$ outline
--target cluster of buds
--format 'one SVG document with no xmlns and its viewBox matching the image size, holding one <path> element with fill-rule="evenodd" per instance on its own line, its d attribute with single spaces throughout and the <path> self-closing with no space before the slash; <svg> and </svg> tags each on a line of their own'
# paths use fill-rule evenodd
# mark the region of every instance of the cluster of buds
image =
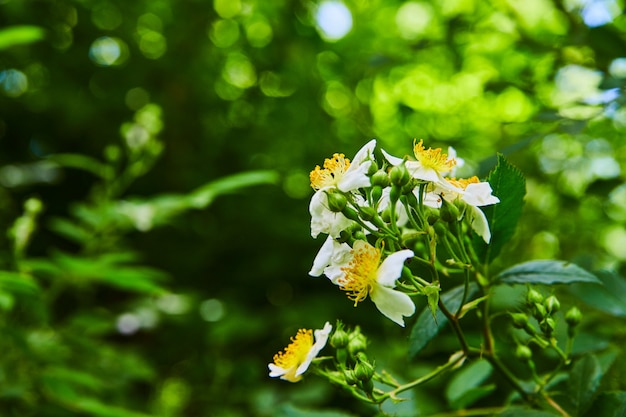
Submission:
<svg viewBox="0 0 626 417">
<path fill-rule="evenodd" d="M 342 323 L 338 322 L 336 329 L 330 340 L 330 345 L 336 349 L 336 363 L 345 382 L 349 386 L 355 386 L 364 392 L 367 396 L 371 396 L 374 388 L 373 383 L 373 378 L 375 374 L 374 364 L 369 360 L 366 353 L 367 341 L 366 337 L 362 334 L 358 326 L 353 330 L 348 332 L 344 329 Z"/>
<path fill-rule="evenodd" d="M 534 343 L 541 348 L 551 347 L 557 349 L 557 352 L 567 360 L 567 355 L 558 349 L 556 339 L 554 335 L 557 325 L 557 314 L 561 308 L 561 304 L 557 297 L 553 294 L 546 297 L 538 291 L 530 287 L 527 292 L 524 307 L 524 312 L 509 313 L 514 327 L 522 330 L 531 337 L 526 343 Z M 565 321 L 568 326 L 568 336 L 570 340 L 574 337 L 578 326 L 582 319 L 582 315 L 580 311 L 577 307 L 573 306 L 565 314 Z M 515 355 L 522 360 L 530 360 L 532 353 L 531 349 L 525 344 L 519 344 Z M 534 318 L 538 324 L 539 330 L 529 322 L 530 316 Z"/>
</svg>

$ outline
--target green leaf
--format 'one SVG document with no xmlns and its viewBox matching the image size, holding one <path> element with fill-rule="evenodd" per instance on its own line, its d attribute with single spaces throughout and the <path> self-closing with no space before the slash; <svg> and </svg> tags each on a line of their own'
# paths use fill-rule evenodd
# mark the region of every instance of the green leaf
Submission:
<svg viewBox="0 0 626 417">
<path fill-rule="evenodd" d="M 568 381 L 568 389 L 569 397 L 577 411 L 576 415 L 582 415 L 590 406 L 595 393 L 600 384 L 600 381 L 604 373 L 600 363 L 596 357 L 590 354 L 582 357 L 575 363 Z"/>
<path fill-rule="evenodd" d="M 535 260 L 516 265 L 500 273 L 495 280 L 508 284 L 570 284 L 580 282 L 593 283 L 597 284 L 601 283 L 597 277 L 574 264 L 569 262 L 553 260 Z"/>
<path fill-rule="evenodd" d="M 491 233 L 491 240 L 489 244 L 485 243 L 481 236 L 475 235 L 472 242 L 475 252 L 481 261 L 485 264 L 491 263 L 499 254 L 504 246 L 512 237 L 522 212 L 524 197 L 526 192 L 524 176 L 517 168 L 510 164 L 502 154 L 498 154 L 498 161 L 496 166 L 486 178 L 493 190 L 493 194 L 500 199 L 499 203 L 481 208 L 488 220 Z"/>
<path fill-rule="evenodd" d="M 40 292 L 40 288 L 38 284 L 30 275 L 11 271 L 0 271 L 0 289 L 5 290 L 9 293 L 29 295 L 38 295 Z"/>
<path fill-rule="evenodd" d="M 626 279 L 613 272 L 605 271 L 595 273 L 603 285 L 595 285 L 587 283 L 583 283 L 575 284 L 569 287 L 570 292 L 589 305 L 597 309 L 617 317 L 626 317 L 626 298 L 622 296 L 626 293 Z"/>
<path fill-rule="evenodd" d="M 626 416 L 626 391 L 619 391 L 615 392 L 606 392 L 599 395 L 590 408 L 588 413 L 585 414 L 585 417 L 621 417 Z"/>
<path fill-rule="evenodd" d="M 465 408 L 481 398 L 489 394 L 495 390 L 495 385 L 480 386 L 492 373 L 493 369 L 490 363 L 486 360 L 477 360 L 466 366 L 456 373 L 449 383 L 446 389 L 445 395 L 452 408 L 459 409 Z"/>
<path fill-rule="evenodd" d="M 151 417 L 154 415 L 137 412 L 114 406 L 102 403 L 100 400 L 93 398 L 81 398 L 68 405 L 69 409 L 74 410 L 96 417 Z"/>
<path fill-rule="evenodd" d="M 44 29 L 40 27 L 29 25 L 18 25 L 12 26 L 0 30 L 0 50 L 6 49 L 12 46 L 32 43 L 44 39 L 45 35 Z"/>
<path fill-rule="evenodd" d="M 448 321 L 441 311 L 437 309 L 436 317 L 434 319 L 428 306 L 421 313 L 418 318 L 412 329 L 409 342 L 409 356 L 413 357 L 419 353 L 428 343 L 432 338 L 438 334 L 441 329 Z M 456 311 L 462 302 L 464 290 L 464 286 L 462 285 L 452 289 L 441 295 L 441 300 L 446 307 L 451 311 Z M 476 292 L 478 288 L 475 283 L 469 285 L 467 297 L 469 299 Z"/>
</svg>

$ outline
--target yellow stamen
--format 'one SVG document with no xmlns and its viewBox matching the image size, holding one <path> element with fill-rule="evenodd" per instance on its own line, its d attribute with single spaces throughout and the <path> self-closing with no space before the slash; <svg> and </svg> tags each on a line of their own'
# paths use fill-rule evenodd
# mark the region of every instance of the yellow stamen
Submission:
<svg viewBox="0 0 626 417">
<path fill-rule="evenodd" d="M 318 164 L 314 170 L 310 172 L 310 177 L 311 187 L 316 190 L 329 186 L 336 185 L 339 180 L 344 174 L 350 165 L 350 161 L 342 154 L 335 153 L 332 158 L 325 159 L 323 170 Z"/>
<path fill-rule="evenodd" d="M 376 273 L 380 264 L 381 252 L 380 250 L 363 241 L 357 241 L 352 251 L 353 257 L 348 266 L 341 269 L 346 274 L 337 281 L 341 289 L 347 292 L 348 298 L 355 301 L 354 306 L 365 299 L 372 289 L 376 281 Z"/>
<path fill-rule="evenodd" d="M 306 358 L 313 345 L 313 332 L 309 329 L 299 329 L 295 337 L 291 337 L 291 343 L 285 348 L 283 352 L 280 352 L 274 355 L 273 359 L 275 364 L 281 368 L 288 369 L 296 368 L 305 361 Z"/>
<path fill-rule="evenodd" d="M 456 161 L 454 158 L 448 159 L 448 155 L 443 153 L 441 148 L 431 149 L 433 148 L 425 149 L 423 145 L 423 140 L 421 140 L 417 143 L 414 143 L 414 152 L 416 159 L 420 162 L 423 167 L 432 169 L 440 173 L 444 173 L 449 171 L 456 165 Z"/>
<path fill-rule="evenodd" d="M 465 179 L 447 178 L 446 179 L 449 183 L 458 188 L 465 190 L 469 184 L 475 183 L 479 183 L 480 181 L 477 176 L 475 176 Z"/>
</svg>

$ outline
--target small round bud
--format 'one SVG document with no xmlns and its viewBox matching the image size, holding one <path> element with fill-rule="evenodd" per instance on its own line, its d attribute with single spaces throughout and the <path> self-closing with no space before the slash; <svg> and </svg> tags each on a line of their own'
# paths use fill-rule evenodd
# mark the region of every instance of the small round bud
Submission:
<svg viewBox="0 0 626 417">
<path fill-rule="evenodd" d="M 371 176 L 371 184 L 375 186 L 379 186 L 383 188 L 387 187 L 390 183 L 390 179 L 388 173 L 382 170 L 380 170 L 376 172 Z"/>
<path fill-rule="evenodd" d="M 368 379 L 370 380 L 363 380 L 359 381 L 358 386 L 360 388 L 368 395 L 372 394 L 374 387 L 372 379 Z"/>
<path fill-rule="evenodd" d="M 559 311 L 560 307 L 560 302 L 553 294 L 545 299 L 543 304 L 549 314 L 555 313 Z"/>
<path fill-rule="evenodd" d="M 356 376 L 354 371 L 352 370 L 345 370 L 344 372 L 344 376 L 347 384 L 350 385 L 356 385 L 359 380 Z"/>
<path fill-rule="evenodd" d="M 354 357 L 360 352 L 366 351 L 367 344 L 367 340 L 365 336 L 359 332 L 354 332 L 350 335 L 348 344 L 347 348 L 351 356 Z"/>
<path fill-rule="evenodd" d="M 459 212 L 457 207 L 453 204 L 449 203 L 442 199 L 442 205 L 440 211 L 441 219 L 449 223 L 457 222 L 459 217 Z"/>
<path fill-rule="evenodd" d="M 576 306 L 572 307 L 567 311 L 565 315 L 565 319 L 566 321 L 569 326 L 574 327 L 578 326 L 582 320 L 582 314 L 580 310 L 576 307 L 574 307 Z"/>
<path fill-rule="evenodd" d="M 426 218 L 429 225 L 433 225 L 440 217 L 440 214 L 438 210 L 433 209 L 429 207 L 425 207 Z"/>
<path fill-rule="evenodd" d="M 342 329 L 337 329 L 333 334 L 330 339 L 330 345 L 335 348 L 338 349 L 344 348 L 348 345 L 349 339 L 348 334 Z"/>
<path fill-rule="evenodd" d="M 379 185 L 373 185 L 372 188 L 372 192 L 371 194 L 373 202 L 376 203 L 381 199 L 382 195 L 382 190 L 383 188 Z"/>
<path fill-rule="evenodd" d="M 359 209 L 360 216 L 363 220 L 367 221 L 371 221 L 377 214 L 377 212 L 375 208 L 367 206 L 366 206 L 359 207 Z"/>
<path fill-rule="evenodd" d="M 551 317 L 547 317 L 546 319 L 540 322 L 540 327 L 542 331 L 546 336 L 550 337 L 554 331 L 556 327 L 556 323 L 554 319 Z"/>
<path fill-rule="evenodd" d="M 533 315 L 538 321 L 542 321 L 547 315 L 548 317 L 547 311 L 544 305 L 542 304 L 534 304 L 533 309 Z"/>
<path fill-rule="evenodd" d="M 527 303 L 530 305 L 543 303 L 544 298 L 541 293 L 540 293 L 532 288 L 528 290 L 527 297 Z"/>
<path fill-rule="evenodd" d="M 529 323 L 527 315 L 523 313 L 511 313 L 511 317 L 513 322 L 513 326 L 519 329 L 523 329 L 527 327 Z"/>
<path fill-rule="evenodd" d="M 401 164 L 402 165 L 397 165 L 393 167 L 390 171 L 389 175 L 391 183 L 397 186 L 397 187 L 401 187 L 407 183 L 408 183 L 411 177 L 405 165 Z"/>
<path fill-rule="evenodd" d="M 326 192 L 328 204 L 328 208 L 333 212 L 341 212 L 346 207 L 347 203 L 347 198 L 342 194 L 338 192 Z"/>
<path fill-rule="evenodd" d="M 379 170 L 378 164 L 373 160 L 371 160 L 371 163 L 368 168 L 367 175 L 371 177 Z"/>
<path fill-rule="evenodd" d="M 358 214 L 357 211 L 350 207 L 346 206 L 341 212 L 345 217 L 351 220 L 358 222 L 360 219 Z"/>
<path fill-rule="evenodd" d="M 361 381 L 365 381 L 369 380 L 373 377 L 374 373 L 374 367 L 368 362 L 360 362 L 356 364 L 354 369 L 354 373 L 357 379 Z"/>
<path fill-rule="evenodd" d="M 515 353 L 516 357 L 521 360 L 526 361 L 530 360 L 532 357 L 532 351 L 528 346 L 522 345 L 518 345 Z"/>
</svg>

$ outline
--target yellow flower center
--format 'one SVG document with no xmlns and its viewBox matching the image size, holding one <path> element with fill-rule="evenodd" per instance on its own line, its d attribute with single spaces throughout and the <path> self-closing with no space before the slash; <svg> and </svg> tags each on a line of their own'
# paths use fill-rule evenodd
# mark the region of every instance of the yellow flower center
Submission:
<svg viewBox="0 0 626 417">
<path fill-rule="evenodd" d="M 306 358 L 313 345 L 313 332 L 309 329 L 299 329 L 295 337 L 291 337 L 291 343 L 281 352 L 275 354 L 273 358 L 275 365 L 284 369 L 289 369 L 296 368 L 305 361 Z"/>
<path fill-rule="evenodd" d="M 454 186 L 461 189 L 465 190 L 469 184 L 475 183 L 479 183 L 480 181 L 477 176 L 475 176 L 465 179 L 446 178 L 447 181 Z"/>
<path fill-rule="evenodd" d="M 380 264 L 381 252 L 380 250 L 363 241 L 357 241 L 352 251 L 353 257 L 348 266 L 343 268 L 344 275 L 337 281 L 341 289 L 347 292 L 348 298 L 355 301 L 355 306 L 366 298 L 376 281 L 376 273 Z"/>
<path fill-rule="evenodd" d="M 423 167 L 432 169 L 440 173 L 448 172 L 456 165 L 456 161 L 454 158 L 448 159 L 448 155 L 442 152 L 441 148 L 432 149 L 432 148 L 425 149 L 423 145 L 423 140 L 420 140 L 418 143 L 414 144 L 414 152 L 416 159 L 420 162 Z"/>
<path fill-rule="evenodd" d="M 329 186 L 336 185 L 339 180 L 344 174 L 350 165 L 350 161 L 342 154 L 335 153 L 332 158 L 325 159 L 323 170 L 318 164 L 314 170 L 310 172 L 310 177 L 311 187 L 316 190 Z"/>
</svg>

